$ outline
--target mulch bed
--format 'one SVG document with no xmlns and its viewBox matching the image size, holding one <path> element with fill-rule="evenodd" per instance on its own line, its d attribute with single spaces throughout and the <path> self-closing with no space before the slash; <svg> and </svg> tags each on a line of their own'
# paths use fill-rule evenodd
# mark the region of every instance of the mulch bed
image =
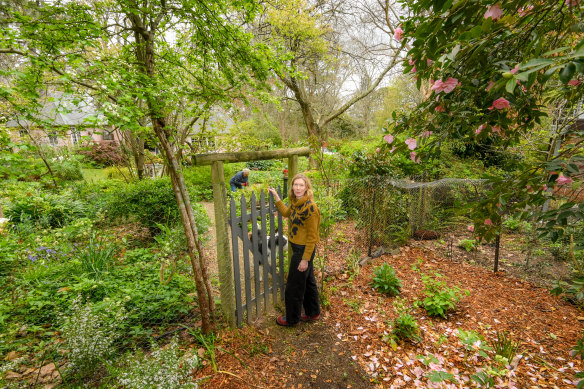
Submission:
<svg viewBox="0 0 584 389">
<path fill-rule="evenodd" d="M 548 290 L 533 283 L 475 265 L 446 259 L 434 250 L 405 246 L 396 255 L 385 255 L 372 260 L 360 269 L 357 275 L 345 271 L 348 253 L 355 247 L 355 233 L 348 224 L 339 229 L 342 238 L 332 239 L 327 259 L 327 273 L 334 275 L 327 286 L 334 291 L 329 298 L 331 305 L 318 323 L 303 323 L 292 329 L 275 326 L 275 314 L 244 329 L 219 331 L 216 354 L 217 374 L 210 365 L 195 374 L 203 388 L 280 387 L 293 388 L 324 387 L 442 388 L 479 387 L 470 377 L 483 369 L 497 367 L 502 376 L 494 378 L 499 388 L 574 388 L 574 374 L 582 369 L 582 362 L 570 354 L 581 335 L 584 312 L 559 297 L 551 296 Z M 420 274 L 440 273 L 449 286 L 457 286 L 470 291 L 444 319 L 428 317 L 421 307 L 412 312 L 420 327 L 422 340 L 418 342 L 403 342 L 394 349 L 382 336 L 391 332 L 391 322 L 396 316 L 392 305 L 394 298 L 378 293 L 370 284 L 374 269 L 384 263 L 391 265 L 402 282 L 401 295 L 411 306 L 415 300 L 423 299 L 423 285 Z M 478 355 L 478 349 L 496 338 L 497 331 L 506 331 L 512 339 L 520 341 L 518 356 L 511 363 L 506 372 L 494 362 L 491 351 L 488 359 Z M 466 351 L 458 335 L 460 331 L 474 331 L 482 336 L 483 341 Z M 434 383 L 429 379 L 438 372 L 449 373 L 454 380 Z M 420 271 L 411 270 L 416 265 Z"/>
</svg>

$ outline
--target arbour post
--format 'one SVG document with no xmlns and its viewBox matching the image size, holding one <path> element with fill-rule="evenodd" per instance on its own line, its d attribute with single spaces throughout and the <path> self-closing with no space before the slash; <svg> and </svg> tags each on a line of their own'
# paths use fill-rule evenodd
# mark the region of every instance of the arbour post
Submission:
<svg viewBox="0 0 584 389">
<path fill-rule="evenodd" d="M 228 219 L 226 189 L 225 183 L 223 161 L 214 161 L 211 165 L 211 171 L 214 203 L 217 246 L 217 256 L 219 275 L 221 298 L 221 306 L 225 316 L 232 327 L 235 326 L 235 315 L 233 275 L 233 267 L 229 244 L 229 240 L 227 220 Z"/>
<path fill-rule="evenodd" d="M 292 179 L 298 172 L 298 155 L 293 155 L 289 157 L 288 158 L 288 176 Z M 291 181 L 290 183 L 290 187 L 292 185 Z"/>
</svg>

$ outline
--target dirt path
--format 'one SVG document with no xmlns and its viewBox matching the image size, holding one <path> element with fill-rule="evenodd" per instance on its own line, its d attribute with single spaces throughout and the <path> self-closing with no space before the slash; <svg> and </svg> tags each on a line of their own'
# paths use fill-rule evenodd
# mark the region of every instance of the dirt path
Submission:
<svg viewBox="0 0 584 389">
<path fill-rule="evenodd" d="M 201 202 L 208 215 L 211 221 L 209 229 L 203 236 L 204 240 L 205 253 L 209 261 L 211 276 L 216 278 L 218 275 L 218 267 L 216 259 L 217 253 L 217 248 L 215 228 L 215 221 L 214 202 Z"/>
<path fill-rule="evenodd" d="M 219 332 L 219 341 L 221 345 L 216 352 L 216 356 L 218 371 L 237 372 L 235 376 L 225 373 L 214 374 L 211 365 L 202 370 L 199 378 L 208 377 L 200 382 L 202 388 L 233 388 L 252 387 L 271 388 L 276 387 L 291 388 L 366 388 L 370 386 L 364 370 L 352 359 L 348 343 L 338 339 L 334 331 L 335 326 L 325 313 L 320 321 L 312 323 L 301 323 L 293 328 L 285 328 L 275 324 L 275 317 L 280 314 L 281 307 L 277 307 L 252 325 L 236 331 L 225 330 Z M 206 236 L 205 244 L 206 254 L 210 260 L 210 268 L 212 276 L 217 276 L 215 220 L 213 203 L 203 201 L 203 205 L 212 222 Z"/>
</svg>

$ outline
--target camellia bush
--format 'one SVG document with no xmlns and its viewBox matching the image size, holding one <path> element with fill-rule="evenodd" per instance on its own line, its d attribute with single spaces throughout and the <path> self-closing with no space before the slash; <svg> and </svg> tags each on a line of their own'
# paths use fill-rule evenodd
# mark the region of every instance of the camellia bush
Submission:
<svg viewBox="0 0 584 389">
<path fill-rule="evenodd" d="M 583 220 L 584 204 L 578 200 L 578 178 L 582 177 L 582 149 L 584 129 L 574 124 L 575 112 L 581 111 L 584 92 L 584 3 L 579 0 L 553 0 L 542 2 L 523 0 L 500 1 L 478 0 L 473 2 L 446 0 L 404 0 L 400 2 L 411 12 L 396 31 L 393 38 L 406 44 L 409 49 L 403 72 L 415 73 L 418 87 L 424 92 L 425 100 L 412 111 L 405 113 L 394 112 L 379 151 L 388 159 L 403 153 L 416 163 L 439 156 L 443 145 L 453 140 L 474 146 L 488 144 L 496 153 L 509 150 L 529 141 L 537 144 L 536 151 L 530 154 L 528 163 L 518 164 L 512 172 L 504 177 L 493 175 L 487 176 L 491 189 L 486 198 L 474 206 L 471 214 L 478 234 L 489 240 L 499 235 L 503 216 L 516 213 L 523 218 L 538 219 L 543 222 L 544 232 L 554 239 L 560 237 L 571 220 Z M 584 248 L 584 234 L 574 235 L 575 250 Z M 546 207 L 550 203 L 556 207 Z"/>
</svg>

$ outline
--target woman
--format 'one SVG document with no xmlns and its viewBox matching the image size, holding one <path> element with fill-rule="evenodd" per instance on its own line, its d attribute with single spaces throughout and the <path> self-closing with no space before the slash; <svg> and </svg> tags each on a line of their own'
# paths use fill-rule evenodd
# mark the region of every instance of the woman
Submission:
<svg viewBox="0 0 584 389">
<path fill-rule="evenodd" d="M 319 296 L 313 267 L 316 245 L 320 239 L 319 235 L 320 213 L 314 201 L 312 187 L 309 179 L 304 174 L 297 174 L 292 181 L 289 193 L 290 207 L 286 207 L 273 187 L 268 190 L 274 197 L 278 211 L 285 217 L 289 217 L 289 239 L 293 252 L 290 264 L 285 292 L 286 316 L 279 316 L 276 320 L 277 324 L 284 326 L 292 326 L 301 321 L 312 321 L 320 318 Z M 304 314 L 300 313 L 304 307 Z"/>
</svg>

